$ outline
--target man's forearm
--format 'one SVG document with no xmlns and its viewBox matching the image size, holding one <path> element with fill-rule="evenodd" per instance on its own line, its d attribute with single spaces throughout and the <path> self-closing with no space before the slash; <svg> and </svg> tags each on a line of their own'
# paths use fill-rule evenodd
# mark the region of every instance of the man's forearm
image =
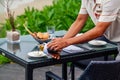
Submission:
<svg viewBox="0 0 120 80">
<path fill-rule="evenodd" d="M 80 32 L 84 25 L 87 20 L 88 16 L 89 15 L 80 15 L 82 14 L 78 15 L 77 19 L 75 21 L 71 26 L 66 34 L 63 38 L 70 38 L 74 36 L 79 32 Z"/>
<path fill-rule="evenodd" d="M 74 44 L 83 43 L 91 40 L 103 35 L 104 33 L 111 23 L 112 22 L 100 22 L 96 25 L 97 26 L 92 29 L 83 34 L 83 35 L 71 38 L 70 37 L 67 41 L 67 43 L 71 45 L 72 44 Z"/>
</svg>

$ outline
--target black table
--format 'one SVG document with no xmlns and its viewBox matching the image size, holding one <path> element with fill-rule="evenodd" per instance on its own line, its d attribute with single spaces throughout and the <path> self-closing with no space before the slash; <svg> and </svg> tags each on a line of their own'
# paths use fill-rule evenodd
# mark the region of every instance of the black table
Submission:
<svg viewBox="0 0 120 80">
<path fill-rule="evenodd" d="M 58 60 L 56 60 L 50 57 L 36 58 L 37 59 L 33 58 L 29 58 L 27 54 L 29 52 L 36 50 L 36 46 L 38 45 L 38 41 L 37 43 L 30 35 L 25 35 L 27 36 L 21 36 L 21 42 L 18 44 L 11 44 L 7 42 L 5 38 L 1 38 L 0 41 L 0 53 L 1 51 L 3 56 L 4 55 L 18 64 L 19 64 L 25 68 L 25 80 L 33 80 L 33 70 L 36 68 L 47 66 L 58 64 L 62 64 L 62 76 L 64 80 L 67 80 L 67 62 L 70 62 L 80 60 L 96 57 L 105 56 L 113 54 L 117 54 L 118 53 L 117 48 L 117 46 L 112 44 L 108 44 L 104 47 L 90 47 L 87 43 L 83 44 L 80 44 L 76 45 L 82 48 L 84 48 L 84 52 L 74 53 L 70 53 L 70 54 L 66 52 L 62 51 L 61 54 L 61 58 Z"/>
</svg>

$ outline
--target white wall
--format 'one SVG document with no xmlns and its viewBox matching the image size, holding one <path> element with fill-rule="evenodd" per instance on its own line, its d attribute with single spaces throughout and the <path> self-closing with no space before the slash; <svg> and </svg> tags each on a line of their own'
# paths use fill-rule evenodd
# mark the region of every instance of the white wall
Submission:
<svg viewBox="0 0 120 80">
<path fill-rule="evenodd" d="M 12 11 L 16 12 L 14 13 L 14 16 L 20 15 L 24 13 L 24 9 L 27 8 L 29 6 L 30 8 L 34 7 L 35 9 L 42 10 L 44 6 L 46 6 L 46 5 L 52 5 L 52 2 L 53 0 L 17 0 L 17 1 L 19 1 L 20 3 L 19 3 L 19 6 L 16 7 L 15 9 L 15 4 L 13 8 Z M 5 20 L 6 17 L 6 14 L 5 13 L 0 13 L 0 22 L 3 22 Z M 23 1 L 21 2 L 21 1 Z M 1 0 L 0 0 L 1 1 Z M 4 1 L 4 0 L 3 1 Z M 16 0 L 15 0 L 16 1 Z M 18 3 L 18 2 L 17 3 Z M 0 7 L 1 8 L 1 7 Z M 1 10 L 1 9 L 0 10 Z"/>
<path fill-rule="evenodd" d="M 9 5 L 10 9 L 14 9 L 18 7 L 23 4 L 28 3 L 33 1 L 35 0 L 10 0 L 10 4 Z M 4 7 L 2 7 L 4 6 L 0 4 L 0 13 L 3 13 L 4 12 L 6 8 Z M 0 3 L 6 4 L 6 1 L 8 0 L 0 0 L 2 2 Z"/>
<path fill-rule="evenodd" d="M 13 0 L 13 2 L 11 6 L 11 9 L 15 9 L 16 8 L 22 4 L 28 3 L 33 1 L 35 0 Z"/>
</svg>

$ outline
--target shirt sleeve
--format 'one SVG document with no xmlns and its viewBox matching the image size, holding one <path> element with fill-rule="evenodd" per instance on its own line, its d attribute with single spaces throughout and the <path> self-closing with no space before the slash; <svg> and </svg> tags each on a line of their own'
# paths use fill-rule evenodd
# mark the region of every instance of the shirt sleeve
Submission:
<svg viewBox="0 0 120 80">
<path fill-rule="evenodd" d="M 88 14 L 88 13 L 85 6 L 85 1 L 83 0 L 80 1 L 82 2 L 81 7 L 79 13 L 80 14 Z"/>
<path fill-rule="evenodd" d="M 117 18 L 120 6 L 120 4 L 119 6 L 120 0 L 108 0 L 107 2 L 107 0 L 103 2 L 103 6 L 102 9 L 103 7 L 102 12 L 98 21 L 101 22 L 111 22 L 115 20 L 117 19 L 115 18 Z"/>
</svg>

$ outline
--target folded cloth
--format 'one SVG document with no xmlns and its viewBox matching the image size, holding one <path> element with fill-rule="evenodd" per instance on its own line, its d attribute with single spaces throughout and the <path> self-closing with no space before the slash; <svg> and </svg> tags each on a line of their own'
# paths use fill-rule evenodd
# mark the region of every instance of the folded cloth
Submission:
<svg viewBox="0 0 120 80">
<path fill-rule="evenodd" d="M 78 47 L 74 45 L 70 45 L 70 46 L 63 48 L 63 51 L 70 53 L 74 53 L 83 52 L 85 50 L 82 48 Z M 49 54 L 48 50 L 47 49 L 47 44 L 45 44 L 44 47 L 43 51 L 45 54 Z"/>
<path fill-rule="evenodd" d="M 43 51 L 45 54 L 49 54 L 47 48 L 47 44 L 45 43 L 43 50 Z"/>
<path fill-rule="evenodd" d="M 82 48 L 78 47 L 74 45 L 70 45 L 70 46 L 63 48 L 63 51 L 70 53 L 74 53 L 83 52 L 85 50 Z"/>
</svg>

